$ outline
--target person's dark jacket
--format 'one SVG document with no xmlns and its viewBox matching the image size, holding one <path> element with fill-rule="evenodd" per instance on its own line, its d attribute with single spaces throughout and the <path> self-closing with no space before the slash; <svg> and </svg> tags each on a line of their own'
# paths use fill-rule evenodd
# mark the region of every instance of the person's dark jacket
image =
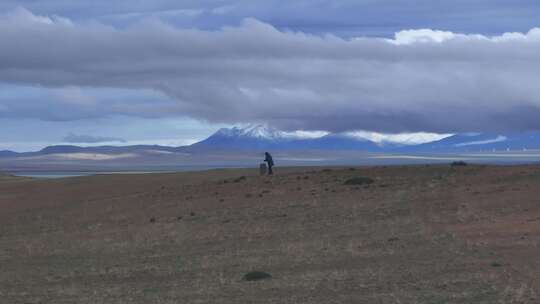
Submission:
<svg viewBox="0 0 540 304">
<path fill-rule="evenodd" d="M 274 166 L 274 162 L 272 157 L 269 153 L 265 153 L 265 160 L 263 161 L 267 162 L 269 167 L 270 167 Z"/>
</svg>

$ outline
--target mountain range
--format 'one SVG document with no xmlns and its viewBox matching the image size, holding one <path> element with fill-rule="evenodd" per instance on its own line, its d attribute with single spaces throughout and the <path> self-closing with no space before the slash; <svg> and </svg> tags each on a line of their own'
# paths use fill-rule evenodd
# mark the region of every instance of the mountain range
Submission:
<svg viewBox="0 0 540 304">
<path fill-rule="evenodd" d="M 221 129 L 208 138 L 192 145 L 188 148 L 197 150 L 218 149 L 249 150 L 357 150 L 373 152 L 378 152 L 382 151 L 382 146 L 374 142 L 364 139 L 355 138 L 341 134 L 328 134 L 320 137 L 312 138 L 303 137 L 262 126 L 251 126 L 253 127 L 240 128 L 236 127 L 228 129 Z"/>
<path fill-rule="evenodd" d="M 26 156 L 35 156 L 82 153 L 105 154 L 148 153 L 152 154 L 161 153 L 206 153 L 218 151 L 258 151 L 267 150 L 271 151 L 328 150 L 356 151 L 380 153 L 444 153 L 469 152 L 517 151 L 540 149 L 540 132 L 535 132 L 504 134 L 474 133 L 466 134 L 457 134 L 432 142 L 410 145 L 388 142 L 376 142 L 363 138 L 356 137 L 349 134 L 328 134 L 318 137 L 305 137 L 263 126 L 250 126 L 243 128 L 236 127 L 221 129 L 206 139 L 188 146 L 173 147 L 153 145 L 111 146 L 101 146 L 85 147 L 70 145 L 62 145 L 50 146 L 36 152 L 19 153 L 11 151 L 0 151 L 0 157 L 7 158 Z"/>
</svg>

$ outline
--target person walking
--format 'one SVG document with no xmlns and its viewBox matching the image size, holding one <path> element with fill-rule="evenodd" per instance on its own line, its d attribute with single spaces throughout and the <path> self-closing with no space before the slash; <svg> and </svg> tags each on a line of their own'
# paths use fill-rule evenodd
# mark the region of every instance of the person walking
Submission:
<svg viewBox="0 0 540 304">
<path fill-rule="evenodd" d="M 273 174 L 273 170 L 272 169 L 274 165 L 274 162 L 272 157 L 269 152 L 265 152 L 265 158 L 264 162 L 267 162 L 268 166 L 268 174 L 271 175 Z"/>
</svg>

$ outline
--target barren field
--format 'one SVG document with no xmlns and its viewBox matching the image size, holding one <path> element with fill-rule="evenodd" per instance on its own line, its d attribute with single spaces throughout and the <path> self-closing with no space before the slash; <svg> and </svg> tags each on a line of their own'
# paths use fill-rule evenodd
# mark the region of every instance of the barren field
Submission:
<svg viewBox="0 0 540 304">
<path fill-rule="evenodd" d="M 127 175 L 108 175 L 48 180 L 0 178 L 0 303 L 236 303 L 514 303 L 540 303 L 540 166 L 477 166 L 455 167 L 441 166 L 403 166 L 356 168 L 277 168 L 275 177 L 257 176 L 257 171 L 247 169 L 167 174 Z M 252 271 L 262 271 L 272 276 L 261 280 L 249 281 L 243 276 Z M 346 185 L 347 180 L 359 177 L 362 185 Z"/>
</svg>

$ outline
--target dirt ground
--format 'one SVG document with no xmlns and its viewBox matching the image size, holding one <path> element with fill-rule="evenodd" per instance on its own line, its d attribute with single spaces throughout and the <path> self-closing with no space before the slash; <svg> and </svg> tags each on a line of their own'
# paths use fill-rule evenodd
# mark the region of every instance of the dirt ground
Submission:
<svg viewBox="0 0 540 304">
<path fill-rule="evenodd" d="M 439 166 L 400 166 L 361 168 L 277 168 L 275 177 L 257 177 L 257 169 L 219 170 L 191 173 L 93 176 L 50 180 L 0 178 L 0 303 L 333 303 L 540 303 L 540 166 L 477 166 L 455 167 Z M 273 278 L 247 282 L 242 276 L 253 270 L 268 272 Z M 369 177 L 375 181 L 368 185 L 343 185 L 352 177 Z"/>
</svg>

